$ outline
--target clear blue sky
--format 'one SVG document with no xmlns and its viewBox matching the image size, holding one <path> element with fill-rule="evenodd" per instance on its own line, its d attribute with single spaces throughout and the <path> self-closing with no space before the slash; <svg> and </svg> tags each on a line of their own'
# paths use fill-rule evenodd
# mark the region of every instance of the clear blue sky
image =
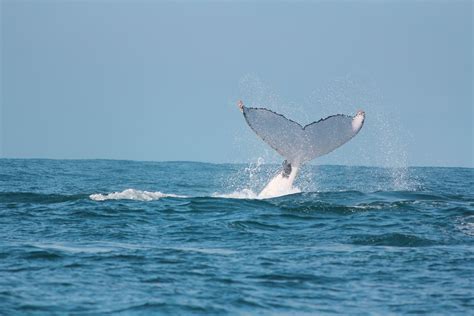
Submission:
<svg viewBox="0 0 474 316">
<path fill-rule="evenodd" d="M 351 114 L 361 107 L 367 112 L 366 124 L 360 134 L 346 146 L 316 163 L 379 165 L 473 166 L 473 140 L 472 1 L 421 1 L 297 2 L 234 2 L 86 1 L 2 1 L 1 5 L 1 157 L 98 158 L 152 160 L 190 160 L 216 162 L 252 161 L 261 156 L 277 159 L 250 131 L 234 104 L 240 97 L 249 105 L 270 107 L 304 123 L 343 111 Z"/>
</svg>

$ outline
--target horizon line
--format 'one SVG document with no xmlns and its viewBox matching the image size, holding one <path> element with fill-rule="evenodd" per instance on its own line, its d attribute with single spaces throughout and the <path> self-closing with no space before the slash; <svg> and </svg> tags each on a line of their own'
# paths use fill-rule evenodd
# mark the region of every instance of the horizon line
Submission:
<svg viewBox="0 0 474 316">
<path fill-rule="evenodd" d="M 26 158 L 22 157 L 0 157 L 0 160 L 47 160 L 62 161 L 60 160 L 69 161 L 116 161 L 139 162 L 171 163 L 191 163 L 212 164 L 216 165 L 229 164 L 248 164 L 252 163 L 251 161 L 231 162 L 216 162 L 193 160 L 145 160 L 129 159 L 107 158 L 55 158 L 33 157 Z M 323 164 L 309 163 L 305 165 L 322 166 L 330 166 L 353 167 L 380 168 L 390 169 L 411 168 L 455 168 L 474 169 L 474 166 L 471 167 L 467 166 L 450 166 L 428 165 L 420 165 L 394 166 L 372 165 L 360 165 L 356 164 L 352 165 L 338 164 Z M 271 162 L 267 163 L 263 163 L 263 165 L 277 165 L 282 164 L 277 162 Z"/>
</svg>

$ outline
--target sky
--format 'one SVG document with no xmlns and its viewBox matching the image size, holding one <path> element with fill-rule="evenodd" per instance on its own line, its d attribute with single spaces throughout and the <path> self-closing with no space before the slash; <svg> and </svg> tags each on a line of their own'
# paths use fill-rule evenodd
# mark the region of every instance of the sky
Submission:
<svg viewBox="0 0 474 316">
<path fill-rule="evenodd" d="M 174 160 L 224 162 L 281 161 L 279 157 L 252 133 L 234 104 L 241 98 L 246 105 L 270 108 L 304 124 L 337 113 L 353 114 L 363 108 L 367 116 L 364 128 L 352 141 L 314 163 L 327 164 L 400 166 L 446 166 L 473 167 L 473 47 L 472 21 L 473 9 L 471 1 L 306 1 L 293 2 L 213 1 L 23 1 L 1 0 L 1 23 L 0 158 L 25 158 L 86 159 L 93 158 L 165 161 Z"/>
</svg>

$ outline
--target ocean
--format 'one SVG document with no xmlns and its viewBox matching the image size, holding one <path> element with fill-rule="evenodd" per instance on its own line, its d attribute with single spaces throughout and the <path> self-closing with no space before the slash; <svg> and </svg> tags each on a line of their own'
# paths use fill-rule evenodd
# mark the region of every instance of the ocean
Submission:
<svg viewBox="0 0 474 316">
<path fill-rule="evenodd" d="M 296 314 L 474 314 L 474 169 L 425 167 L 392 169 L 372 167 L 309 165 L 301 169 L 292 194 L 261 200 L 257 194 L 281 166 L 269 164 L 217 164 L 190 162 L 144 162 L 109 160 L 68 160 L 0 159 L 0 315 L 27 314 Z"/>
</svg>

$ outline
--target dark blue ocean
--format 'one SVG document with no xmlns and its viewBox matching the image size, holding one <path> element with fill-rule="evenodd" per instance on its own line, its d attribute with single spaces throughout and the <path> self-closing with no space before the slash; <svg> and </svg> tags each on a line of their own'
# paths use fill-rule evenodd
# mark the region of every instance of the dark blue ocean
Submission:
<svg viewBox="0 0 474 316">
<path fill-rule="evenodd" d="M 0 314 L 258 314 L 460 314 L 474 314 L 474 168 L 413 168 L 399 169 L 335 166 L 305 166 L 295 184 L 302 192 L 261 201 L 254 196 L 278 170 L 279 165 L 216 164 L 185 162 L 144 162 L 101 160 L 22 160 L 0 159 Z"/>
</svg>

